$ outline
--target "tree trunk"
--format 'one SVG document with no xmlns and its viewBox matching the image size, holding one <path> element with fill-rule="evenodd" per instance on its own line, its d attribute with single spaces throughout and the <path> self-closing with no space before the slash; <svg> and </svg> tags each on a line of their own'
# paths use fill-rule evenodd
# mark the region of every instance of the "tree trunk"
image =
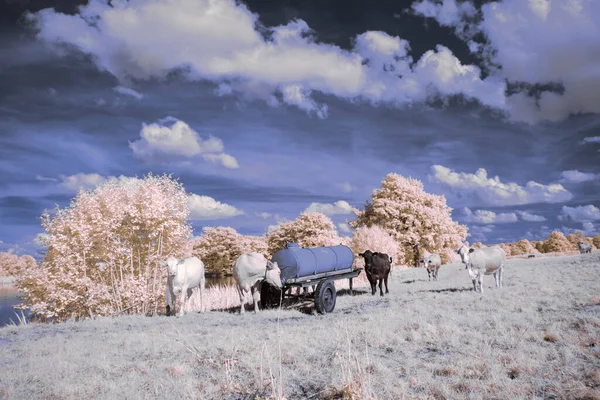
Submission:
<svg viewBox="0 0 600 400">
<path fill-rule="evenodd" d="M 415 244 L 417 245 L 413 245 L 413 249 L 414 265 L 415 267 L 419 267 L 419 244 Z"/>
</svg>

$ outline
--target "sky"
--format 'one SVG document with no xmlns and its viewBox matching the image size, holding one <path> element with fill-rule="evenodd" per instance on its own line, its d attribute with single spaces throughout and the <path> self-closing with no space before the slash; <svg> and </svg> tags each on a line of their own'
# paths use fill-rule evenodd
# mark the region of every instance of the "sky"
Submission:
<svg viewBox="0 0 600 400">
<path fill-rule="evenodd" d="M 112 177 L 132 177 L 168 173 L 179 180 L 187 191 L 195 236 L 206 226 L 231 226 L 243 234 L 261 235 L 305 211 L 321 211 L 332 219 L 341 235 L 351 235 L 352 207 L 361 208 L 389 172 L 419 179 L 427 192 L 446 196 L 454 220 L 469 226 L 469 240 L 487 243 L 543 239 L 553 230 L 600 234 L 600 2 L 596 0 L 505 0 L 500 2 L 443 0 L 318 0 L 114 0 L 0 0 L 0 251 L 31 252 L 40 246 L 40 215 L 47 209 L 68 206 L 79 189 L 91 189 Z"/>
</svg>

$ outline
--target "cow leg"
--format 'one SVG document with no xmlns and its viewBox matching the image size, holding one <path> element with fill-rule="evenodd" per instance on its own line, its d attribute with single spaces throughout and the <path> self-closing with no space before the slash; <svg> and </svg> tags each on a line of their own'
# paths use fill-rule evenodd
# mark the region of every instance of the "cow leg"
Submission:
<svg viewBox="0 0 600 400">
<path fill-rule="evenodd" d="M 188 293 L 188 287 L 185 285 L 183 285 L 182 288 L 180 295 L 180 309 L 178 313 L 177 314 L 178 317 L 180 317 L 184 315 L 184 308 L 186 300 L 186 297 Z"/>
<path fill-rule="evenodd" d="M 498 278 L 499 288 L 502 288 L 502 284 L 503 284 L 502 280 L 503 276 L 503 266 L 501 266 L 498 272 Z"/>
<path fill-rule="evenodd" d="M 383 287 L 383 278 L 380 278 L 379 280 L 379 284 L 378 284 L 380 292 L 380 296 L 384 297 L 382 296 L 384 296 L 382 285 Z"/>
<path fill-rule="evenodd" d="M 376 281 L 374 282 L 370 282 L 371 287 L 372 291 L 372 295 L 375 295 L 377 282 Z"/>
<path fill-rule="evenodd" d="M 480 272 L 478 277 L 479 283 L 480 293 L 484 294 L 483 293 L 484 289 L 483 288 L 483 275 L 485 275 L 481 273 Z"/>
<path fill-rule="evenodd" d="M 204 297 L 205 281 L 205 277 L 203 277 L 202 276 L 201 281 L 199 286 L 200 294 L 201 311 L 203 314 L 206 310 L 205 311 L 204 301 Z"/>
<path fill-rule="evenodd" d="M 431 272 L 428 270 L 427 269 L 429 281 L 431 281 Z"/>
<path fill-rule="evenodd" d="M 259 309 L 258 304 L 260 293 L 259 287 L 257 285 L 253 285 L 251 288 L 252 298 L 253 296 L 254 309 L 254 313 L 258 313 Z"/>
<path fill-rule="evenodd" d="M 172 292 L 172 286 L 171 277 L 169 276 L 167 284 L 166 295 L 166 315 L 169 316 L 174 314 L 175 312 L 175 296 Z"/>
<path fill-rule="evenodd" d="M 388 276 L 385 276 L 384 281 L 386 290 L 385 292 L 386 294 L 389 293 L 388 284 Z"/>
<path fill-rule="evenodd" d="M 244 300 L 244 290 L 241 285 L 238 285 L 237 287 L 241 305 L 240 308 L 240 314 L 244 314 L 245 313 Z"/>
<path fill-rule="evenodd" d="M 475 277 L 476 278 L 472 278 L 473 288 L 474 291 L 477 292 L 477 278 Z"/>
</svg>

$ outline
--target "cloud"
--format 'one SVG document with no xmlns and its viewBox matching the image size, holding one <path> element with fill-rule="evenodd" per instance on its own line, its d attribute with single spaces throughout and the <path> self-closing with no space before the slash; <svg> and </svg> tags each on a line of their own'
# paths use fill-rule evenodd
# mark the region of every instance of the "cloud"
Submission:
<svg viewBox="0 0 600 400">
<path fill-rule="evenodd" d="M 582 144 L 593 143 L 600 143 L 600 136 L 597 136 L 593 137 L 588 137 L 584 138 L 581 142 Z"/>
<path fill-rule="evenodd" d="M 593 173 L 587 173 L 581 172 L 577 170 L 569 170 L 567 171 L 563 171 L 561 174 L 562 179 L 560 180 L 563 182 L 576 183 L 580 183 L 595 180 L 597 177 L 597 175 Z"/>
<path fill-rule="evenodd" d="M 442 25 L 455 26 L 457 35 L 473 47 L 476 43 L 480 48 L 479 53 L 486 61 L 493 77 L 502 78 L 516 84 L 521 88 L 506 99 L 513 120 L 534 123 L 541 121 L 561 121 L 571 114 L 586 113 L 600 113 L 600 72 L 598 68 L 600 49 L 600 17 L 600 2 L 587 0 L 552 1 L 544 0 L 527 1 L 521 0 L 507 0 L 485 4 L 481 7 L 482 21 L 471 20 L 469 1 L 457 6 L 455 0 L 444 0 L 442 6 L 429 0 L 420 2 L 416 10 L 419 14 L 437 19 Z M 536 85 L 553 85 L 561 90 L 545 90 L 533 95 L 527 91 Z M 477 43 L 481 36 L 486 38 L 486 43 Z"/>
<path fill-rule="evenodd" d="M 113 89 L 117 92 L 121 94 L 129 96 L 134 97 L 139 100 L 143 100 L 144 95 L 130 88 L 129 88 L 122 86 L 117 86 Z"/>
<path fill-rule="evenodd" d="M 264 212 L 260 213 L 254 213 L 258 216 L 264 219 L 270 218 L 272 215 L 272 214 L 267 212 Z"/>
<path fill-rule="evenodd" d="M 211 136 L 206 139 L 201 138 L 196 131 L 183 121 L 177 120 L 169 127 L 161 124 L 173 119 L 172 117 L 164 119 L 160 123 L 144 124 L 140 134 L 141 139 L 136 141 L 130 142 L 129 146 L 132 150 L 135 156 L 142 159 L 151 160 L 156 158 L 165 157 L 173 159 L 182 158 L 192 158 L 198 156 L 215 163 L 219 163 L 227 168 L 234 169 L 239 168 L 237 160 L 232 156 L 223 152 L 224 148 L 223 142 L 218 138 Z"/>
<path fill-rule="evenodd" d="M 542 216 L 529 213 L 530 212 L 522 211 L 517 211 L 516 213 L 520 216 L 522 220 L 529 222 L 539 222 L 546 221 L 546 218 Z"/>
<path fill-rule="evenodd" d="M 537 231 L 533 231 L 531 230 L 526 232 L 525 237 L 526 239 L 531 240 L 544 240 L 549 236 L 552 231 L 553 230 L 548 227 L 549 226 L 543 225 Z"/>
<path fill-rule="evenodd" d="M 267 228 L 267 233 L 269 233 L 274 231 L 280 228 L 281 224 L 283 224 L 291 221 L 287 218 L 281 217 L 277 214 L 275 214 L 274 217 L 277 223 L 278 224 L 268 225 Z"/>
<path fill-rule="evenodd" d="M 93 189 L 106 181 L 106 178 L 96 173 L 84 174 L 86 173 L 79 173 L 74 175 L 68 176 L 61 175 L 62 181 L 60 185 L 74 192 L 81 190 L 88 190 Z"/>
<path fill-rule="evenodd" d="M 208 196 L 203 196 L 195 194 L 190 194 L 188 197 L 188 203 L 190 210 L 190 219 L 195 220 L 214 220 L 230 218 L 244 214 L 244 212 L 230 205 L 218 201 Z"/>
<path fill-rule="evenodd" d="M 56 178 L 46 177 L 45 177 L 41 175 L 36 175 L 36 180 L 41 181 L 49 181 L 56 182 L 57 180 Z"/>
<path fill-rule="evenodd" d="M 502 183 L 499 177 L 488 178 L 486 169 L 479 168 L 475 174 L 461 172 L 457 173 L 441 165 L 432 165 L 430 179 L 443 185 L 458 194 L 471 196 L 477 201 L 483 204 L 493 206 L 499 206 L 522 205 L 536 203 L 556 203 L 570 201 L 574 196 L 560 184 L 544 185 L 530 180 L 524 187 L 514 183 Z"/>
<path fill-rule="evenodd" d="M 352 206 L 346 201 L 341 200 L 332 204 L 312 202 L 303 212 L 316 212 L 324 214 L 329 216 L 339 214 L 350 214 L 352 211 Z"/>
<path fill-rule="evenodd" d="M 347 193 L 351 192 L 356 189 L 348 182 L 343 182 L 336 185 L 344 192 Z"/>
<path fill-rule="evenodd" d="M 557 218 L 561 221 L 586 222 L 590 222 L 600 220 L 600 209 L 590 204 L 591 205 L 573 207 L 565 206 L 562 207 L 561 214 Z"/>
<path fill-rule="evenodd" d="M 48 241 L 50 237 L 48 234 L 44 233 L 38 233 L 34 238 L 32 241 L 34 245 L 38 246 L 39 247 L 47 247 L 48 245 Z"/>
<path fill-rule="evenodd" d="M 468 207 L 463 208 L 463 213 L 466 217 L 464 219 L 465 222 L 475 223 L 482 224 L 505 223 L 511 223 L 519 221 L 515 213 L 502 213 L 498 214 L 492 211 L 482 210 L 476 210 L 474 214 Z"/>
<path fill-rule="evenodd" d="M 346 234 L 351 232 L 351 230 L 350 226 L 346 223 L 338 223 L 337 225 L 339 232 L 343 233 L 347 233 Z"/>
<path fill-rule="evenodd" d="M 483 242 L 487 242 L 487 237 L 486 233 L 492 233 L 495 226 L 493 225 L 485 225 L 483 226 L 479 225 L 475 225 L 477 226 L 469 227 L 470 242 L 477 242 L 475 241 Z"/>
<path fill-rule="evenodd" d="M 131 81 L 166 77 L 171 71 L 179 71 L 181 76 L 190 80 L 209 80 L 219 85 L 217 91 L 220 95 L 240 95 L 245 98 L 262 100 L 272 105 L 289 104 L 325 119 L 328 107 L 312 99 L 312 93 L 318 92 L 349 100 L 364 99 L 375 104 L 382 102 L 405 105 L 426 100 L 431 95 L 464 95 L 492 107 L 506 109 L 504 80 L 496 77 L 482 78 L 478 67 L 461 63 L 447 47 L 440 46 L 428 51 L 417 61 L 407 55 L 408 42 L 380 31 L 368 31 L 356 36 L 354 49 L 345 50 L 333 45 L 316 42 L 310 28 L 305 21 L 298 19 L 282 25 L 267 28 L 261 26 L 257 14 L 250 12 L 246 6 L 233 0 L 212 1 L 206 0 L 189 0 L 121 2 L 111 7 L 106 0 L 99 0 L 80 7 L 77 15 L 66 15 L 49 8 L 27 15 L 37 31 L 38 39 L 54 44 L 67 43 L 92 57 L 99 69 L 111 73 L 124 85 Z M 263 37 L 266 30 L 270 39 Z"/>
<path fill-rule="evenodd" d="M 586 236 L 591 236 L 599 233 L 597 226 L 591 222 L 584 222 L 582 225 L 583 231 Z"/>
</svg>

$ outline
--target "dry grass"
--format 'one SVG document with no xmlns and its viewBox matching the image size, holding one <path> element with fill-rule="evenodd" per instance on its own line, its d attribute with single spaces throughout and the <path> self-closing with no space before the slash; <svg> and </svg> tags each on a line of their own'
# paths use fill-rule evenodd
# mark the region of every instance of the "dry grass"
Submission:
<svg viewBox="0 0 600 400">
<path fill-rule="evenodd" d="M 208 295 L 210 312 L 202 314 L 192 312 L 181 318 L 126 316 L 52 325 L 32 324 L 0 328 L 0 357 L 4 367 L 0 379 L 0 398 L 73 399 L 155 398 L 204 399 L 516 399 L 600 399 L 600 304 L 598 289 L 600 278 L 600 252 L 584 255 L 508 260 L 502 290 L 494 289 L 491 275 L 484 278 L 485 294 L 476 294 L 462 263 L 441 266 L 439 282 L 428 282 L 425 269 L 398 269 L 392 274 L 389 297 L 372 296 L 355 281 L 359 294 L 350 297 L 341 287 L 333 314 L 316 315 L 312 304 L 239 315 L 239 301 L 233 288 L 217 287 Z"/>
</svg>

